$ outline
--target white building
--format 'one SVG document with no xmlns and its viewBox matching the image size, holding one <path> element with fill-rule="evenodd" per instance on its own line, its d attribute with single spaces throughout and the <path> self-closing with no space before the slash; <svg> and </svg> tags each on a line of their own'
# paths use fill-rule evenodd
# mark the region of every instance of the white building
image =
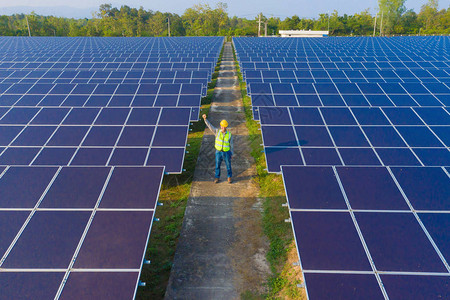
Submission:
<svg viewBox="0 0 450 300">
<path fill-rule="evenodd" d="M 328 36 L 329 32 L 330 31 L 315 31 L 307 30 L 309 31 L 303 30 L 280 30 L 279 33 L 281 36 L 282 37 L 324 37 Z"/>
</svg>

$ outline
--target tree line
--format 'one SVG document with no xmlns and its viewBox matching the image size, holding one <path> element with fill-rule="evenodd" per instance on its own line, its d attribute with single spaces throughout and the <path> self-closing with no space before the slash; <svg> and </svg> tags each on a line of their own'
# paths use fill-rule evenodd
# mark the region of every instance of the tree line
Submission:
<svg viewBox="0 0 450 300">
<path fill-rule="evenodd" d="M 26 36 L 30 33 L 34 36 L 107 36 L 111 37 L 168 36 L 170 31 L 170 36 L 256 36 L 258 32 L 258 22 L 260 17 L 262 22 L 261 30 L 263 34 L 266 25 L 268 35 L 276 35 L 279 30 L 329 30 L 331 35 L 336 36 L 359 35 L 381 35 L 420 34 L 450 34 L 450 8 L 438 10 L 438 0 L 430 0 L 422 6 L 419 13 L 406 9 L 404 4 L 405 0 L 378 0 L 378 12 L 375 17 L 369 13 L 369 9 L 353 15 L 339 15 L 336 10 L 330 14 L 320 14 L 317 19 L 301 18 L 295 15 L 282 20 L 278 17 L 258 16 L 253 19 L 240 18 L 236 16 L 230 17 L 227 12 L 227 5 L 219 2 L 214 8 L 207 4 L 199 4 L 187 9 L 181 16 L 177 14 L 134 8 L 125 5 L 118 8 L 108 4 L 100 5 L 98 11 L 93 14 L 92 18 L 78 19 L 49 16 L 43 16 L 32 13 L 28 15 L 16 14 L 9 16 L 4 15 L 0 16 L 0 35 L 7 36 Z"/>
</svg>

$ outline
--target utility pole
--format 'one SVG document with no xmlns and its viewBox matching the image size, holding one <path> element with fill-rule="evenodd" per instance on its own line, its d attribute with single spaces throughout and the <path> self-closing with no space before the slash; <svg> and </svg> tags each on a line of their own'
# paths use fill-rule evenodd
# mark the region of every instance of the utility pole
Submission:
<svg viewBox="0 0 450 300">
<path fill-rule="evenodd" d="M 268 21 L 265 21 L 265 37 L 267 37 L 267 31 Z"/>
<path fill-rule="evenodd" d="M 328 18 L 328 33 L 329 35 L 330 27 L 330 16 L 329 11 L 327 12 Z"/>
<path fill-rule="evenodd" d="M 258 37 L 262 36 L 261 35 L 261 13 L 259 14 L 258 25 Z"/>
<path fill-rule="evenodd" d="M 381 17 L 380 32 L 380 37 L 382 34 L 383 20 L 383 16 L 384 12 L 383 11 Z"/>
<path fill-rule="evenodd" d="M 376 29 L 377 17 L 377 13 L 375 16 L 374 26 L 373 33 L 373 38 L 375 35 Z"/>
<path fill-rule="evenodd" d="M 168 36 L 170 37 L 171 36 L 170 27 L 170 18 L 167 18 L 168 22 Z"/>
<path fill-rule="evenodd" d="M 31 37 L 30 27 L 29 24 L 27 14 L 26 16 L 26 20 L 28 29 L 29 37 Z"/>
</svg>

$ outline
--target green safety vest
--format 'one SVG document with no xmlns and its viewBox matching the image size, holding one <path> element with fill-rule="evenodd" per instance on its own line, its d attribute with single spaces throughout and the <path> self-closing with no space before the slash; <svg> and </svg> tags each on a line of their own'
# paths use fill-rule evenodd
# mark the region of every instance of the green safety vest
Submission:
<svg viewBox="0 0 450 300">
<path fill-rule="evenodd" d="M 230 151 L 230 144 L 231 134 L 228 130 L 225 134 L 225 136 L 220 130 L 216 137 L 215 142 L 215 146 L 216 150 L 225 152 Z"/>
</svg>

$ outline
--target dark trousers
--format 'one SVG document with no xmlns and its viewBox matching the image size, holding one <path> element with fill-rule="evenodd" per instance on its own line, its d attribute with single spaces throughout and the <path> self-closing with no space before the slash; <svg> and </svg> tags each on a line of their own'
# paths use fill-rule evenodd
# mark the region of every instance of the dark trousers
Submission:
<svg viewBox="0 0 450 300">
<path fill-rule="evenodd" d="M 215 157 L 215 178 L 220 178 L 220 169 L 222 161 L 223 160 L 224 160 L 226 165 L 227 171 L 227 175 L 228 177 L 232 177 L 231 160 L 231 151 L 224 152 L 216 150 Z"/>
</svg>

